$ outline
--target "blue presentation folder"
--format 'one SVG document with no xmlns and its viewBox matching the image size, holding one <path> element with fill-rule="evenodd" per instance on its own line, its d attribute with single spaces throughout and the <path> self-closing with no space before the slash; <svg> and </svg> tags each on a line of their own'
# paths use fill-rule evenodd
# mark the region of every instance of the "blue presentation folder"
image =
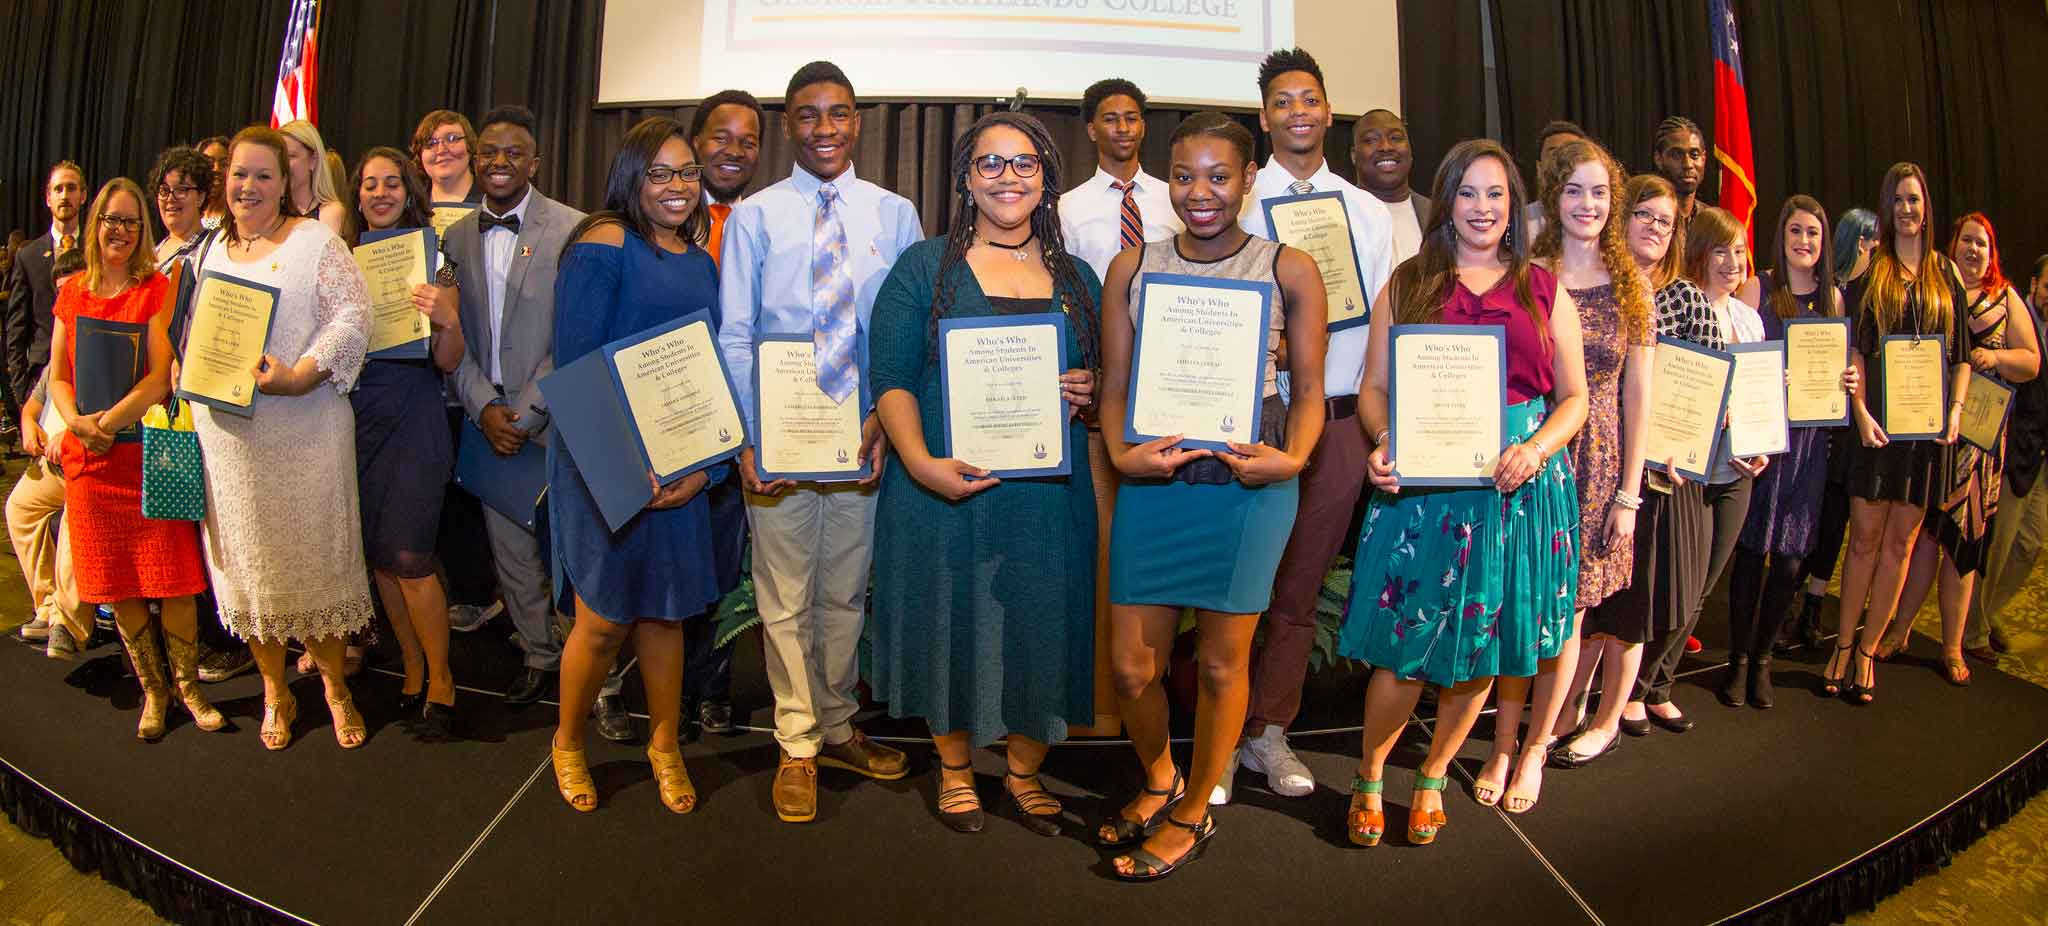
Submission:
<svg viewBox="0 0 2048 926">
<path fill-rule="evenodd" d="M 81 415 L 90 415 L 110 409 L 128 395 L 139 381 L 147 361 L 147 324 L 111 321 L 79 316 L 75 320 L 77 327 L 74 340 L 74 382 L 76 409 Z M 116 442 L 138 442 L 142 439 L 138 422 L 115 434 Z"/>
<path fill-rule="evenodd" d="M 531 439 L 515 455 L 507 456 L 497 453 L 477 424 L 465 419 L 459 444 L 455 471 L 456 483 L 491 508 L 530 531 L 534 531 L 536 505 L 548 482 L 547 449 Z"/>
</svg>

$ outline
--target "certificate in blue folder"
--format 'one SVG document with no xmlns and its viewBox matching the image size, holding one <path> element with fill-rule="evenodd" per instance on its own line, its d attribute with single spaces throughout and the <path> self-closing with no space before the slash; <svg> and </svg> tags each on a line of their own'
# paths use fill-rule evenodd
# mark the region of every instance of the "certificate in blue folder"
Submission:
<svg viewBox="0 0 2048 926">
<path fill-rule="evenodd" d="M 509 456 L 498 454 L 475 422 L 465 420 L 459 441 L 455 473 L 456 483 L 491 508 L 530 531 L 535 530 L 535 505 L 549 482 L 545 448 L 531 440 L 523 444 L 519 452 Z"/>
<path fill-rule="evenodd" d="M 74 343 L 74 383 L 76 410 L 83 415 L 97 414 L 116 405 L 132 391 L 143 374 L 147 361 L 147 324 L 112 321 L 77 316 Z M 140 442 L 141 436 L 139 422 L 115 434 L 115 442 Z"/>
<path fill-rule="evenodd" d="M 610 529 L 616 532 L 644 508 L 655 492 L 649 474 L 663 486 L 738 454 L 748 436 L 708 311 L 700 311 L 648 331 L 615 341 L 553 372 L 539 382 L 552 419 Z"/>
</svg>

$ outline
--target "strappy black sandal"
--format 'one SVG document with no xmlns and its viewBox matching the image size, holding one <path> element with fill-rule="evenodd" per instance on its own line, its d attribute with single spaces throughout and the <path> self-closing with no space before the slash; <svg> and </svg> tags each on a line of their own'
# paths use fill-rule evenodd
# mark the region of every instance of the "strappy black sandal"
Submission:
<svg viewBox="0 0 2048 926">
<path fill-rule="evenodd" d="M 1063 806 L 1059 800 L 1041 786 L 1018 792 L 1005 789 L 1020 821 L 1026 828 L 1039 835 L 1048 837 L 1060 835 L 1062 831 L 1062 816 Z M 1036 782 L 1039 773 L 1020 774 L 1006 769 L 1006 777 L 1021 782 Z"/>
<path fill-rule="evenodd" d="M 984 815 L 977 790 L 972 784 L 940 789 L 936 799 L 937 813 L 941 822 L 954 831 L 961 833 L 978 833 L 984 828 Z M 957 766 L 946 764 L 941 758 L 940 767 L 948 771 L 972 771 L 972 762 Z M 949 810 L 945 808 L 964 805 L 971 800 L 974 806 L 965 810 Z"/>
<path fill-rule="evenodd" d="M 1172 784 L 1165 791 L 1148 787 L 1142 789 L 1144 794 L 1168 797 L 1167 801 L 1160 808 L 1144 821 L 1136 821 L 1123 817 L 1121 810 L 1115 811 L 1103 825 L 1110 828 L 1115 835 L 1113 839 L 1103 840 L 1100 835 L 1101 828 L 1097 827 L 1097 843 L 1105 847 L 1119 847 L 1138 842 L 1148 837 L 1159 828 L 1168 817 L 1171 809 L 1186 793 L 1180 770 L 1176 767 Z"/>
<path fill-rule="evenodd" d="M 1114 873 L 1123 881 L 1144 882 L 1164 879 L 1198 858 L 1217 829 L 1209 810 L 1205 807 L 1204 817 L 1197 823 L 1185 823 L 1169 816 L 1165 817 L 1164 823 L 1188 830 L 1196 835 L 1194 843 L 1174 862 L 1168 863 L 1142 848 L 1136 849 L 1125 855 L 1133 864 L 1133 870 L 1128 874 L 1118 870 Z"/>
</svg>

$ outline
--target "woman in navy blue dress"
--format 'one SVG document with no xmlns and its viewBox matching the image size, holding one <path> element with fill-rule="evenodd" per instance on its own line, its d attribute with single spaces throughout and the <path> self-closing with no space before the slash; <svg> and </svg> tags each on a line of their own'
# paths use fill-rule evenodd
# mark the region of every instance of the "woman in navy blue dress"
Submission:
<svg viewBox="0 0 2048 926">
<path fill-rule="evenodd" d="M 684 651 L 683 621 L 702 614 L 719 598 L 705 489 L 726 476 L 727 466 L 697 472 L 657 489 L 645 509 L 616 532 L 609 530 L 565 440 L 550 446 L 549 508 L 555 589 L 564 611 L 573 600 L 574 625 L 562 653 L 560 710 L 552 757 L 558 788 L 564 800 L 581 813 L 596 809 L 597 796 L 582 750 L 592 702 L 619 649 L 629 637 L 633 642 L 652 719 L 648 754 L 662 803 L 675 814 L 693 811 L 697 797 L 680 756 L 678 738 Z M 706 309 L 717 319 L 717 272 L 702 244 L 707 234 L 700 170 L 681 123 L 654 116 L 630 129 L 612 163 L 603 210 L 582 221 L 562 255 L 556 290 L 554 360 L 558 369 L 610 343 Z"/>
</svg>

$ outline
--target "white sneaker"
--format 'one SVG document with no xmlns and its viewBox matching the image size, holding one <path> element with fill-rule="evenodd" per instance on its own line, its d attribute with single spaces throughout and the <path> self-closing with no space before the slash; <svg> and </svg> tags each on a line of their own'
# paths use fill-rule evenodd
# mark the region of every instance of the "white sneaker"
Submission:
<svg viewBox="0 0 2048 926">
<path fill-rule="evenodd" d="M 1221 778 L 1212 791 L 1208 801 L 1211 806 L 1224 806 L 1231 802 L 1234 789 L 1234 781 L 1239 768 L 1242 748 L 1234 750 Z"/>
<path fill-rule="evenodd" d="M 1239 760 L 1245 769 L 1266 773 L 1268 786 L 1274 793 L 1289 797 L 1302 797 L 1313 793 L 1315 786 L 1313 775 L 1289 747 L 1282 728 L 1276 725 L 1268 725 L 1259 737 L 1246 740 L 1238 750 Z"/>
<path fill-rule="evenodd" d="M 458 604 L 449 606 L 449 616 L 450 630 L 458 632 L 470 632 L 478 629 L 504 611 L 503 601 L 494 601 L 490 606 L 483 608 L 474 605 Z"/>
</svg>

